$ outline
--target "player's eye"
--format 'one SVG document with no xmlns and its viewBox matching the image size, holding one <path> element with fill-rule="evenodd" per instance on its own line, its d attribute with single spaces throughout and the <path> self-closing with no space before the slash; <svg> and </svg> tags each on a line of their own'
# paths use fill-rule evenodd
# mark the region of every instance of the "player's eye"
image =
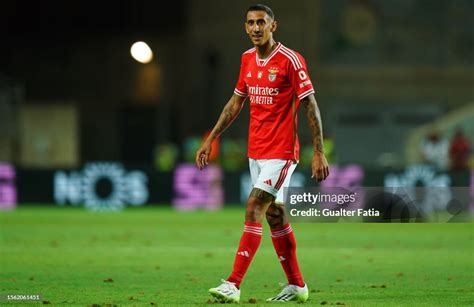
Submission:
<svg viewBox="0 0 474 307">
<path fill-rule="evenodd" d="M 249 20 L 248 22 L 247 20 L 247 24 L 250 26 L 251 26 L 255 23 L 254 22 L 253 20 Z"/>
<path fill-rule="evenodd" d="M 257 23 L 260 27 L 261 26 L 265 25 L 265 20 L 258 20 Z"/>
</svg>

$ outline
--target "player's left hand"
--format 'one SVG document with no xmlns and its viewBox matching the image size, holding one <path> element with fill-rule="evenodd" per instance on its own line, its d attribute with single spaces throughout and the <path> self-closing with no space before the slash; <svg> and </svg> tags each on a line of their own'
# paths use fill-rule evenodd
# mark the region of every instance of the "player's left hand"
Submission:
<svg viewBox="0 0 474 307">
<path fill-rule="evenodd" d="M 325 180 L 329 175 L 329 168 L 328 163 L 324 154 L 325 153 L 319 152 L 315 152 L 313 156 L 312 163 L 312 174 L 311 178 L 315 178 L 318 182 Z"/>
</svg>

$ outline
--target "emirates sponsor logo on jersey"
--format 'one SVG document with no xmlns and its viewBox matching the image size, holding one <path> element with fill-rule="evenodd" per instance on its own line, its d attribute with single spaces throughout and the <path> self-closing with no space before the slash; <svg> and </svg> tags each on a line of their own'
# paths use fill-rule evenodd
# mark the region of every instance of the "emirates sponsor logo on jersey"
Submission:
<svg viewBox="0 0 474 307">
<path fill-rule="evenodd" d="M 260 95 L 271 96 L 275 96 L 279 94 L 279 88 L 266 87 L 262 87 L 262 86 L 257 85 L 255 86 L 248 86 L 248 93 L 251 95 Z"/>
<path fill-rule="evenodd" d="M 250 103 L 255 104 L 273 104 L 273 96 L 277 96 L 279 93 L 279 88 L 267 87 L 262 87 L 258 85 L 254 86 L 248 86 L 248 91 Z"/>
</svg>

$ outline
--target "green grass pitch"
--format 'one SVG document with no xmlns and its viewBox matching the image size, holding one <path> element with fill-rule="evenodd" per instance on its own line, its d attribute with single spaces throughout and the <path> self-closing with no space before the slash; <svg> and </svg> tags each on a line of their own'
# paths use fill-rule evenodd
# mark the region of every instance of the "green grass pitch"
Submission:
<svg viewBox="0 0 474 307">
<path fill-rule="evenodd" d="M 230 272 L 243 225 L 243 208 L 231 208 L 216 212 L 201 211 L 182 213 L 166 208 L 150 207 L 126 210 L 120 213 L 90 213 L 78 208 L 45 208 L 21 207 L 11 212 L 0 212 L 0 294 L 42 294 L 44 303 L 71 305 L 155 305 L 159 306 L 210 305 L 208 288 L 218 285 Z M 474 224 L 366 224 L 352 223 L 298 224 L 293 225 L 298 243 L 298 253 L 301 269 L 310 289 L 310 297 L 306 305 L 384 306 L 474 306 Z M 264 300 L 280 291 L 278 283 L 286 280 L 272 247 L 268 226 L 264 225 L 262 243 L 241 287 L 241 304 L 268 305 Z M 8 304 L 3 300 L 0 305 Z M 28 302 L 33 305 L 39 302 Z"/>
</svg>

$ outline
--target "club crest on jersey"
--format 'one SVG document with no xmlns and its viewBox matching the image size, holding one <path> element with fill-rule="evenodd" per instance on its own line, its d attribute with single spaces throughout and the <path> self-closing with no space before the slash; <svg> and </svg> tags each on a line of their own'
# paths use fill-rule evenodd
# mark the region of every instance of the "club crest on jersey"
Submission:
<svg viewBox="0 0 474 307">
<path fill-rule="evenodd" d="M 269 72 L 268 77 L 269 81 L 271 81 L 271 82 L 275 81 L 279 70 L 277 67 L 272 67 L 267 71 Z"/>
<path fill-rule="evenodd" d="M 263 72 L 261 71 L 259 71 L 257 77 L 259 79 L 261 79 L 263 74 Z"/>
</svg>

